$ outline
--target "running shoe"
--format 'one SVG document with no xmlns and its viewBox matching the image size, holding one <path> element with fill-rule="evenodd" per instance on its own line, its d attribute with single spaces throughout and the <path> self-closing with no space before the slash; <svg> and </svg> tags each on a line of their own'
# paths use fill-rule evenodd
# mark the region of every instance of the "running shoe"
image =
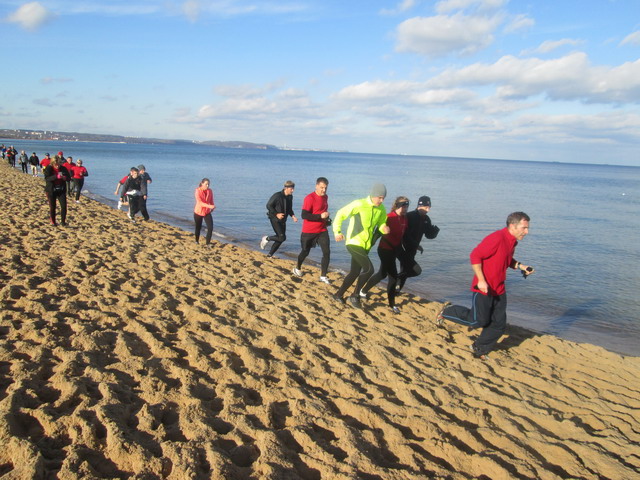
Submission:
<svg viewBox="0 0 640 480">
<path fill-rule="evenodd" d="M 451 302 L 445 302 L 437 315 L 436 320 L 435 322 L 438 327 L 440 327 L 444 324 L 444 320 L 445 320 L 443 315 L 444 311 L 447 307 L 451 305 Z"/>
<path fill-rule="evenodd" d="M 331 297 L 333 300 L 341 305 L 344 305 L 345 303 L 345 302 L 344 298 L 334 294 L 335 295 L 331 295 Z"/>
<path fill-rule="evenodd" d="M 368 293 L 367 293 L 362 290 L 360 290 L 359 295 L 360 298 L 367 299 L 368 297 Z"/>
<path fill-rule="evenodd" d="M 481 360 L 488 360 L 489 358 L 489 354 L 483 354 L 478 352 L 475 346 L 475 344 L 471 344 L 470 347 L 474 357 Z"/>
<path fill-rule="evenodd" d="M 362 305 L 359 298 L 354 296 L 349 296 L 347 299 L 348 302 L 352 307 L 360 309 L 362 308 Z"/>
<path fill-rule="evenodd" d="M 327 276 L 320 276 L 320 281 L 326 284 L 330 284 L 330 281 Z"/>
<path fill-rule="evenodd" d="M 394 314 L 400 314 L 401 312 L 399 308 L 400 307 L 395 306 L 391 307 L 391 309 Z"/>
<path fill-rule="evenodd" d="M 262 237 L 260 244 L 260 248 L 264 250 L 269 241 L 267 236 L 266 235 Z"/>
<path fill-rule="evenodd" d="M 299 269 L 294 267 L 292 270 L 293 275 L 297 276 L 298 277 L 302 277 L 302 273 Z"/>
<path fill-rule="evenodd" d="M 117 209 L 120 210 L 122 205 L 122 202 L 119 200 L 117 204 Z"/>
</svg>

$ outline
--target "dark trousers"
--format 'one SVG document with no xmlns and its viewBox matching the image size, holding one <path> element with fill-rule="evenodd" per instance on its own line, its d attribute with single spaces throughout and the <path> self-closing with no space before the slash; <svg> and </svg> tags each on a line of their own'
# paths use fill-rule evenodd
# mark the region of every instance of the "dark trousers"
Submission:
<svg viewBox="0 0 640 480">
<path fill-rule="evenodd" d="M 273 242 L 269 254 L 271 256 L 276 253 L 276 252 L 284 241 L 286 240 L 286 220 L 281 221 L 275 217 L 269 217 L 271 224 L 275 234 L 274 236 L 270 236 L 266 239 Z"/>
<path fill-rule="evenodd" d="M 475 291 L 472 296 L 472 305 L 470 309 L 462 306 L 454 305 L 447 307 L 442 314 L 445 319 L 473 328 L 480 328 L 484 329 L 474 343 L 474 351 L 479 355 L 486 354 L 493 350 L 498 341 L 505 332 L 507 319 L 506 315 L 507 301 L 507 297 L 506 293 L 498 296 L 484 295 Z"/>
<path fill-rule="evenodd" d="M 84 183 L 84 177 L 80 178 L 74 179 L 72 181 L 72 193 L 75 193 L 75 200 L 78 201 L 80 196 L 81 191 Z"/>
<path fill-rule="evenodd" d="M 419 275 L 423 272 L 420 267 L 415 260 L 415 256 L 418 251 L 413 249 L 411 250 L 403 250 L 398 257 L 400 261 L 401 269 L 399 276 L 399 289 L 403 288 L 407 278 L 415 277 Z"/>
<path fill-rule="evenodd" d="M 21 168 L 23 173 L 28 173 L 28 164 L 26 163 L 21 163 Z"/>
<path fill-rule="evenodd" d="M 49 206 L 50 218 L 52 224 L 56 225 L 56 200 L 60 203 L 60 219 L 62 224 L 66 223 L 67 209 L 67 204 L 66 193 L 64 190 L 59 192 L 46 193 L 48 201 Z"/>
<path fill-rule="evenodd" d="M 206 238 L 206 245 L 210 244 L 211 239 L 213 231 L 213 222 L 212 217 L 210 213 L 204 216 L 199 215 L 194 212 L 195 230 L 195 240 L 197 244 L 199 241 L 203 220 L 206 224 L 207 229 Z"/>
<path fill-rule="evenodd" d="M 368 292 L 373 286 L 377 285 L 380 281 L 389 276 L 389 279 L 387 289 L 388 303 L 390 307 L 395 306 L 396 289 L 396 285 L 398 281 L 398 274 L 396 262 L 397 256 L 395 250 L 391 250 L 382 248 L 378 248 L 378 254 L 381 262 L 379 271 L 372 275 L 363 288 L 363 292 Z"/>
<path fill-rule="evenodd" d="M 145 220 L 149 220 L 150 219 L 149 215 L 147 211 L 147 200 L 144 196 L 140 196 L 139 199 L 139 209 L 142 215 Z"/>
<path fill-rule="evenodd" d="M 129 214 L 132 219 L 140 210 L 140 201 L 142 198 L 142 196 L 134 195 L 126 195 L 129 205 Z"/>
<path fill-rule="evenodd" d="M 341 286 L 336 293 L 336 296 L 342 297 L 346 291 L 354 282 L 357 279 L 355 292 L 353 296 L 358 297 L 359 293 L 373 273 L 374 271 L 373 265 L 368 257 L 369 251 L 362 247 L 351 245 L 347 245 L 347 250 L 351 256 L 351 269 L 345 277 Z"/>
<path fill-rule="evenodd" d="M 330 258 L 330 239 L 327 230 L 318 234 L 310 234 L 302 233 L 301 238 L 301 247 L 302 249 L 298 257 L 297 264 L 297 268 L 300 269 L 304 261 L 309 254 L 311 249 L 318 245 L 320 245 L 322 251 L 321 270 L 321 275 L 326 276 L 327 275 Z"/>
</svg>

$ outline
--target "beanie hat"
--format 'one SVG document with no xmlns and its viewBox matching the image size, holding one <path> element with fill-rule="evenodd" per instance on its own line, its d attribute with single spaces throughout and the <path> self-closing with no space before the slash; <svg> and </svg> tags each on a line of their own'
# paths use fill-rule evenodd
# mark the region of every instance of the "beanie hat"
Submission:
<svg viewBox="0 0 640 480">
<path fill-rule="evenodd" d="M 370 197 L 386 197 L 387 193 L 387 190 L 384 184 L 379 183 L 375 183 L 371 189 L 370 193 Z"/>
<path fill-rule="evenodd" d="M 431 205 L 431 200 L 429 196 L 421 196 L 418 201 L 417 205 L 420 206 L 426 206 L 430 207 Z"/>
<path fill-rule="evenodd" d="M 147 171 L 146 170 L 145 166 L 141 164 L 142 165 L 138 165 L 138 170 L 143 170 Z"/>
</svg>

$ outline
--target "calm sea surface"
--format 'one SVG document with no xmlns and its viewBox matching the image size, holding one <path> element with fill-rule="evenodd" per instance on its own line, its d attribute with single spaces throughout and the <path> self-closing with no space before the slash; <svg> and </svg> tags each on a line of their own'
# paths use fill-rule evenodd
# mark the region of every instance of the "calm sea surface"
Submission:
<svg viewBox="0 0 640 480">
<path fill-rule="evenodd" d="M 508 277 L 510 323 L 575 341 L 593 343 L 624 354 L 640 355 L 640 240 L 640 168 L 635 167 L 343 153 L 222 149 L 198 145 L 143 145 L 86 143 L 3 141 L 29 153 L 36 151 L 41 159 L 47 151 L 53 155 L 60 150 L 76 159 L 82 158 L 90 174 L 85 183 L 88 195 L 115 206 L 114 187 L 133 165 L 145 164 L 153 179 L 148 205 L 152 218 L 188 229 L 192 229 L 193 193 L 202 177 L 210 177 L 215 197 L 214 232 L 225 240 L 256 248 L 261 236 L 272 232 L 264 211 L 267 199 L 288 179 L 295 181 L 294 210 L 299 217 L 303 197 L 312 191 L 318 175 L 329 178 L 329 203 L 332 214 L 349 201 L 366 196 L 373 182 L 384 182 L 388 188 L 387 210 L 397 195 L 406 195 L 412 200 L 411 210 L 420 195 L 430 195 L 433 203 L 430 217 L 441 229 L 438 239 L 422 241 L 425 253 L 417 257 L 423 269 L 423 276 L 407 281 L 407 288 L 429 299 L 469 304 L 471 272 L 467 255 L 484 236 L 502 227 L 509 212 L 523 210 L 532 217 L 530 234 L 518 245 L 515 258 L 536 268 L 536 274 L 526 280 L 511 271 Z M 288 222 L 288 241 L 280 248 L 278 256 L 292 258 L 298 255 L 301 223 Z M 345 271 L 349 261 L 343 244 L 332 244 L 332 269 Z M 317 248 L 309 257 L 319 261 L 320 253 Z M 374 250 L 371 255 L 376 267 L 379 261 Z"/>
</svg>

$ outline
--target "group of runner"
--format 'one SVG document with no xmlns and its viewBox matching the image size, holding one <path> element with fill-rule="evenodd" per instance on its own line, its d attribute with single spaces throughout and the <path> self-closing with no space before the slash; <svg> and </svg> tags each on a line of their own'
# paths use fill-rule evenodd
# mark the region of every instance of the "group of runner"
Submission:
<svg viewBox="0 0 640 480">
<path fill-rule="evenodd" d="M 349 304 L 356 308 L 362 308 L 361 299 L 366 299 L 370 290 L 382 280 L 388 277 L 387 290 L 388 305 L 393 313 L 401 313 L 395 302 L 397 293 L 402 289 L 407 278 L 420 275 L 421 269 L 415 260 L 416 252 L 422 253 L 421 238 L 436 239 L 440 229 L 433 224 L 428 214 L 431 207 L 431 199 L 427 196 L 420 196 L 415 210 L 409 212 L 410 200 L 405 196 L 397 196 L 388 215 L 383 203 L 387 195 L 386 186 L 380 183 L 373 185 L 368 196 L 353 201 L 339 209 L 332 221 L 329 212 L 327 191 L 329 183 L 325 177 L 318 177 L 314 191 L 305 197 L 302 207 L 302 220 L 301 249 L 292 272 L 297 277 L 303 276 L 302 265 L 312 248 L 319 245 L 322 251 L 320 281 L 329 284 L 328 271 L 330 255 L 329 227 L 333 232 L 336 242 L 344 241 L 351 258 L 350 269 L 332 298 L 340 305 Z M 535 272 L 533 268 L 514 259 L 515 246 L 528 234 L 530 217 L 524 212 L 514 212 L 507 217 L 506 227 L 485 237 L 471 253 L 470 260 L 474 275 L 471 288 L 473 294 L 471 308 L 446 303 L 435 319 L 440 327 L 446 319 L 472 328 L 482 328 L 482 332 L 472 344 L 473 355 L 485 361 L 506 329 L 506 273 L 508 268 L 520 271 L 525 278 Z M 286 238 L 286 223 L 288 216 L 297 222 L 292 206 L 295 183 L 288 180 L 280 191 L 275 192 L 266 203 L 268 217 L 275 235 L 261 237 L 260 246 L 263 250 L 272 242 L 267 257 L 272 257 Z M 376 242 L 381 266 L 376 274 L 369 254 Z M 355 282 L 355 288 L 345 301 L 344 295 Z M 349 221 L 346 233 L 343 233 L 343 222 Z"/>
</svg>

